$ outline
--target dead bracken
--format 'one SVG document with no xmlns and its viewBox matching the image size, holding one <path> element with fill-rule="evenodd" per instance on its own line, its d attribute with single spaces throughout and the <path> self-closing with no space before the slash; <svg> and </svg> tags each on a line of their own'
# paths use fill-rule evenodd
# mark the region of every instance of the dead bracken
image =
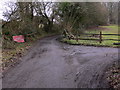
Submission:
<svg viewBox="0 0 120 90">
<path fill-rule="evenodd" d="M 116 88 L 120 88 L 120 66 L 119 68 L 118 64 L 113 65 L 110 69 L 109 67 L 109 70 L 105 73 L 107 73 L 107 79 L 111 87 Z"/>
</svg>

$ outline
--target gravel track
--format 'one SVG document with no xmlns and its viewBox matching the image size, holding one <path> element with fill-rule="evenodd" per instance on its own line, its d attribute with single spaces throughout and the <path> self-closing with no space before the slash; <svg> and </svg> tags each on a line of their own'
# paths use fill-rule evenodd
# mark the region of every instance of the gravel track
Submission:
<svg viewBox="0 0 120 90">
<path fill-rule="evenodd" d="M 107 82 L 106 81 L 104 74 L 106 70 L 113 62 L 118 60 L 118 49 L 116 48 L 100 47 L 84 46 L 80 46 L 68 45 L 60 42 L 56 40 L 58 36 L 55 36 L 46 38 L 43 39 L 38 41 L 28 52 L 22 59 L 20 63 L 5 73 L 2 80 L 2 84 L 3 88 L 109 88 L 109 86 Z"/>
</svg>

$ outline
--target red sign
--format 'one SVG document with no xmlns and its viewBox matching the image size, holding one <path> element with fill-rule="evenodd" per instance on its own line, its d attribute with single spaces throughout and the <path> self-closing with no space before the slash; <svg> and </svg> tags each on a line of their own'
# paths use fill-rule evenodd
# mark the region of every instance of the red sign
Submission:
<svg viewBox="0 0 120 90">
<path fill-rule="evenodd" d="M 17 42 L 26 42 L 24 40 L 24 36 L 22 35 L 18 35 L 20 36 L 13 36 L 13 40 Z"/>
</svg>

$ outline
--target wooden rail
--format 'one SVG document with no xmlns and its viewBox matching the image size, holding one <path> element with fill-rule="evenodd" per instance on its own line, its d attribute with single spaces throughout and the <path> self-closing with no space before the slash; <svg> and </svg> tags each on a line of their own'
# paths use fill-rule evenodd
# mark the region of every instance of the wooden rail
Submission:
<svg viewBox="0 0 120 90">
<path fill-rule="evenodd" d="M 103 35 L 111 35 L 120 36 L 120 34 L 100 34 Z M 81 35 L 101 35 L 99 34 L 91 34 L 84 33 L 84 34 Z"/>
<path fill-rule="evenodd" d="M 75 39 L 78 43 L 78 40 L 95 40 L 100 42 L 98 43 L 102 43 L 102 41 L 107 40 L 109 40 L 120 41 L 119 39 L 103 39 L 102 35 L 109 35 L 120 36 L 120 34 L 102 34 L 102 32 L 101 30 L 99 34 L 92 34 L 84 33 L 81 35 L 90 35 L 91 37 L 96 36 L 98 37 L 94 38 L 89 38 L 91 39 L 83 38 L 77 38 L 79 37 L 75 38 L 71 38 L 71 39 Z M 96 40 L 96 38 L 97 38 L 97 39 Z"/>
<path fill-rule="evenodd" d="M 77 38 L 75 39 L 82 40 L 94 40 L 99 41 L 99 39 L 91 39 L 93 38 L 89 39 L 85 38 L 87 39 L 83 38 Z M 104 40 L 109 40 L 120 41 L 119 39 L 101 39 Z M 74 39 L 76 38 L 72 38 L 70 39 Z"/>
</svg>

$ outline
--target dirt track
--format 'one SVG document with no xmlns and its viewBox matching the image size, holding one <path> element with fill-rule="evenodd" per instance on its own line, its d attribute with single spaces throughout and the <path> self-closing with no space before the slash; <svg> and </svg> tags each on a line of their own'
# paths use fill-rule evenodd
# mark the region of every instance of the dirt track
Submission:
<svg viewBox="0 0 120 90">
<path fill-rule="evenodd" d="M 34 47 L 29 50 L 26 56 L 22 57 L 22 61 L 17 65 L 13 68 L 8 71 L 5 74 L 3 78 L 3 88 L 101 88 L 99 87 L 105 88 L 109 87 L 109 86 L 103 76 L 106 69 L 113 61 L 117 61 L 118 59 L 118 49 L 116 48 L 99 47 L 83 46 L 77 46 L 69 45 L 61 43 L 56 40 L 56 36 L 53 37 L 45 38 L 39 41 Z"/>
</svg>

